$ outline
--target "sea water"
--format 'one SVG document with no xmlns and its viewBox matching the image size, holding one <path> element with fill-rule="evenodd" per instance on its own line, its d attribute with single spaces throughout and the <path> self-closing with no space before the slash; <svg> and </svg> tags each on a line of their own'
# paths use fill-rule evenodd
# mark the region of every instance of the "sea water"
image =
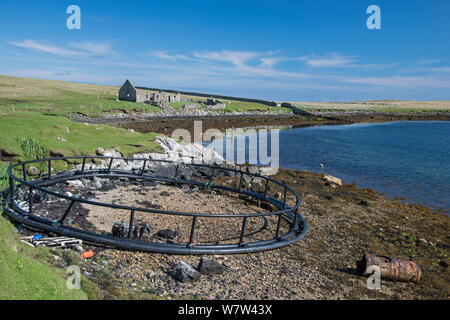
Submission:
<svg viewBox="0 0 450 320">
<path fill-rule="evenodd" d="M 392 197 L 404 198 L 407 202 L 418 203 L 439 209 L 450 210 L 450 121 L 407 121 L 370 124 L 330 125 L 285 129 L 279 131 L 279 166 L 284 168 L 322 172 L 343 179 L 345 183 L 357 183 L 359 187 L 368 187 Z M 206 143 L 216 149 L 218 145 L 222 144 L 223 153 L 226 153 L 226 145 L 223 140 L 217 140 L 210 144 Z M 245 149 L 247 156 L 255 146 L 247 145 Z M 243 152 L 239 147 L 236 152 Z"/>
</svg>

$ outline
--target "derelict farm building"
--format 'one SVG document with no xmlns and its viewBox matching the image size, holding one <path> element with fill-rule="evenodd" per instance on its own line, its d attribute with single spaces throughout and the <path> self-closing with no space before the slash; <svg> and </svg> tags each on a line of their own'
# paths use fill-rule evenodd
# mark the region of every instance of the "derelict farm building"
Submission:
<svg viewBox="0 0 450 320">
<path fill-rule="evenodd" d="M 164 92 L 154 92 L 156 93 L 144 92 L 138 91 L 131 83 L 128 79 L 123 85 L 119 90 L 119 100 L 126 101 L 146 103 L 152 104 L 153 103 L 158 103 L 156 104 L 171 102 L 180 102 L 180 93 L 172 94 Z"/>
</svg>

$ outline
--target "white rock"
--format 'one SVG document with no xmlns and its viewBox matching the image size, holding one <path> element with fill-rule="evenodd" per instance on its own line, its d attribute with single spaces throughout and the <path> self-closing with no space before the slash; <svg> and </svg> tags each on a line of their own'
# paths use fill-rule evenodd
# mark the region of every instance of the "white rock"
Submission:
<svg viewBox="0 0 450 320">
<path fill-rule="evenodd" d="M 113 150 L 105 150 L 103 154 L 103 156 L 108 157 L 118 157 L 118 158 L 122 157 L 122 154 L 120 152 Z"/>
<path fill-rule="evenodd" d="M 326 175 L 322 178 L 325 180 L 329 182 L 329 183 L 333 183 L 338 185 L 341 186 L 342 186 L 343 183 L 341 179 L 334 177 L 330 175 Z"/>
<path fill-rule="evenodd" d="M 68 181 L 70 187 L 79 188 L 83 188 L 84 185 L 83 185 L 82 181 L 78 180 L 71 180 L 73 181 Z"/>
<path fill-rule="evenodd" d="M 105 150 L 102 148 L 100 147 L 95 150 L 97 151 L 95 151 L 98 156 L 104 156 L 104 154 Z"/>
<path fill-rule="evenodd" d="M 279 169 L 278 167 L 260 167 L 260 174 L 263 176 L 269 176 L 276 175 L 278 173 Z"/>
</svg>

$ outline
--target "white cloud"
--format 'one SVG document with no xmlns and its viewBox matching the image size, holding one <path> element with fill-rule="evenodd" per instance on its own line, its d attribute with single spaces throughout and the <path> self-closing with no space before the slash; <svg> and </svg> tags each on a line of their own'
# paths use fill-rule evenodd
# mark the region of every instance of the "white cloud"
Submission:
<svg viewBox="0 0 450 320">
<path fill-rule="evenodd" d="M 264 57 L 260 58 L 261 63 L 260 66 L 260 67 L 269 68 L 271 69 L 272 68 L 277 64 L 280 62 L 288 60 L 290 60 L 289 58 L 277 57 Z"/>
<path fill-rule="evenodd" d="M 35 50 L 62 56 L 75 56 L 80 54 L 80 52 L 78 51 L 70 50 L 55 46 L 51 45 L 42 44 L 32 40 L 25 40 L 21 42 L 10 42 L 10 44 L 21 48 Z"/>
<path fill-rule="evenodd" d="M 83 52 L 89 55 L 106 55 L 111 53 L 111 43 L 112 42 L 109 41 L 105 42 L 70 42 L 69 45 L 72 48 L 76 49 L 81 53 Z"/>
<path fill-rule="evenodd" d="M 93 56 L 106 55 L 111 53 L 111 47 L 110 42 L 70 42 L 69 45 L 70 48 L 66 48 L 58 46 L 42 43 L 32 40 L 26 40 L 19 42 L 8 42 L 17 47 L 29 50 L 34 50 L 52 54 L 60 56 L 71 57 L 88 57 Z"/>
<path fill-rule="evenodd" d="M 319 57 L 321 56 L 310 56 L 302 57 L 301 59 L 306 61 L 307 65 L 314 68 L 334 67 L 338 67 L 349 66 L 353 62 L 357 61 L 354 56 L 344 56 L 340 54 L 336 53 L 332 53 L 325 56 Z"/>
<path fill-rule="evenodd" d="M 192 60 L 191 58 L 184 54 L 170 54 L 166 51 L 154 51 L 153 54 L 155 56 L 162 59 L 171 60 L 173 61 L 178 60 L 188 60 L 186 61 Z"/>
<path fill-rule="evenodd" d="M 426 65 L 433 64 L 445 61 L 445 59 L 425 59 L 427 60 L 422 60 L 417 63 L 420 65 Z"/>
<path fill-rule="evenodd" d="M 194 56 L 198 58 L 216 61 L 223 62 L 227 62 L 231 63 L 235 65 L 242 65 L 246 62 L 261 55 L 255 52 L 239 51 L 233 51 L 223 50 L 221 51 L 214 51 L 194 52 Z"/>
<path fill-rule="evenodd" d="M 432 68 L 433 71 L 448 73 L 450 73 L 450 67 L 440 67 L 436 68 Z"/>
</svg>

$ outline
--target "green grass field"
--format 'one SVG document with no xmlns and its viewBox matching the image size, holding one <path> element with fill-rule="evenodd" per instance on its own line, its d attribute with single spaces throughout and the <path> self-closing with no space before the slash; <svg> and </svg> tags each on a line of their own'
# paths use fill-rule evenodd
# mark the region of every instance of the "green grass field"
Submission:
<svg viewBox="0 0 450 320">
<path fill-rule="evenodd" d="M 13 112 L 15 113 L 0 117 L 0 150 L 9 154 L 13 155 L 18 159 L 25 159 L 25 153 L 21 146 L 20 141 L 21 137 L 33 137 L 38 140 L 45 151 L 45 155 L 56 154 L 60 154 L 65 156 L 80 155 L 93 155 L 98 147 L 118 150 L 126 156 L 138 152 L 159 150 L 159 146 L 154 141 L 156 134 L 150 133 L 143 134 L 138 132 L 129 132 L 125 129 L 118 128 L 105 125 L 97 125 L 74 122 L 65 117 L 59 116 L 49 116 L 34 112 Z"/>
</svg>

